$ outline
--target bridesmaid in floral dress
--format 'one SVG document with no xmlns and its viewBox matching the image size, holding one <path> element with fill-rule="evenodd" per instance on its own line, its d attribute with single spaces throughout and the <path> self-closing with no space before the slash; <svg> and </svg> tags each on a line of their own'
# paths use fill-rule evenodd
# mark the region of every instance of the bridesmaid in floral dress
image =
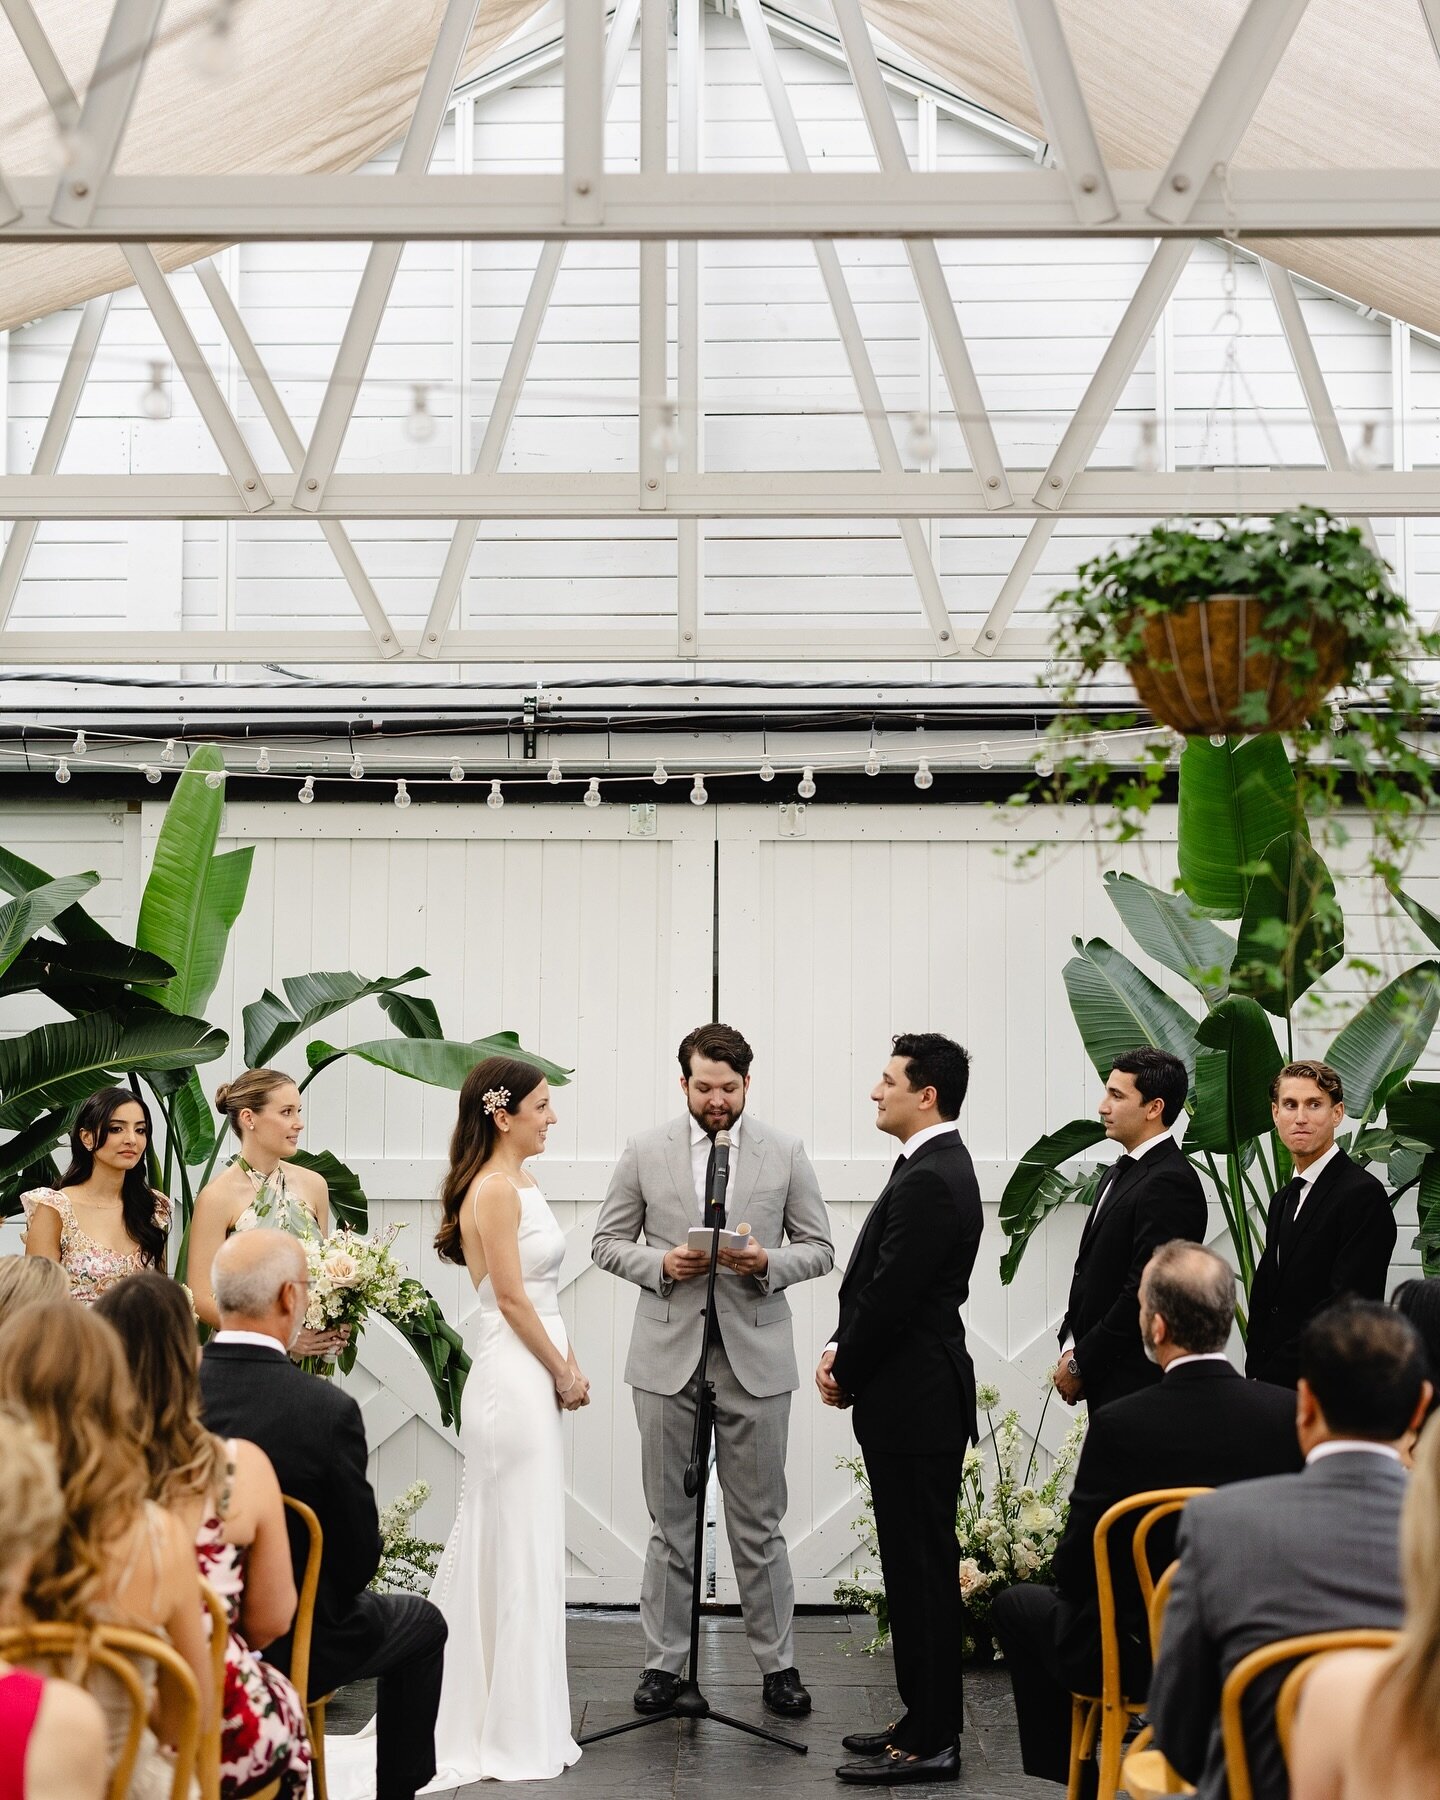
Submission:
<svg viewBox="0 0 1440 1800">
<path fill-rule="evenodd" d="M 277 1069 L 251 1069 L 217 1090 L 215 1102 L 239 1141 L 239 1151 L 197 1196 L 191 1228 L 188 1275 L 197 1316 L 212 1328 L 220 1324 L 209 1273 L 219 1246 L 231 1232 L 261 1226 L 282 1229 L 303 1240 L 328 1233 L 328 1187 L 316 1171 L 283 1166 L 295 1154 L 303 1127 L 301 1096 L 292 1078 Z M 348 1342 L 349 1330 L 315 1331 L 304 1328 L 290 1352 L 294 1358 L 335 1355 Z"/>
<path fill-rule="evenodd" d="M 46 1257 L 60 1264 L 69 1279 L 72 1297 L 89 1306 L 122 1278 L 146 1268 L 163 1269 L 171 1211 L 169 1199 L 150 1188 L 144 1169 L 152 1134 L 149 1108 L 128 1088 L 110 1087 L 93 1094 L 82 1104 L 71 1133 L 71 1162 L 58 1188 L 37 1188 L 21 1196 L 27 1222 L 26 1255 Z"/>
</svg>

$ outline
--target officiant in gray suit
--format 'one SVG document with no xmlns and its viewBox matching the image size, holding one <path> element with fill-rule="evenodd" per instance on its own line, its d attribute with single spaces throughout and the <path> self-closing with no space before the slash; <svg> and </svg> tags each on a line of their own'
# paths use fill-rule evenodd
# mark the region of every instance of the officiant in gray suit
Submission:
<svg viewBox="0 0 1440 1800">
<path fill-rule="evenodd" d="M 596 1265 L 640 1287 L 625 1377 L 633 1392 L 641 1440 L 643 1490 L 652 1522 L 640 1599 L 647 1661 L 633 1700 L 640 1713 L 664 1711 L 674 1699 L 688 1654 L 695 1502 L 683 1490 L 697 1401 L 695 1375 L 702 1345 L 708 1254 L 687 1248 L 688 1230 L 706 1223 L 716 1133 L 727 1130 L 732 1142 L 726 1216 L 728 1228 L 749 1227 L 746 1246 L 723 1254 L 715 1292 L 717 1329 L 708 1366 L 715 1391 L 715 1457 L 748 1640 L 762 1675 L 764 1706 L 783 1717 L 808 1714 L 811 1702 L 794 1662 L 793 1581 L 780 1523 L 788 1506 L 785 1469 L 791 1394 L 800 1385 L 786 1287 L 828 1273 L 835 1259 L 828 1219 L 815 1174 L 800 1141 L 744 1113 L 753 1051 L 739 1032 L 719 1023 L 697 1027 L 678 1048 L 686 1115 L 629 1140 L 616 1168 L 597 1222 L 591 1254 Z"/>
</svg>

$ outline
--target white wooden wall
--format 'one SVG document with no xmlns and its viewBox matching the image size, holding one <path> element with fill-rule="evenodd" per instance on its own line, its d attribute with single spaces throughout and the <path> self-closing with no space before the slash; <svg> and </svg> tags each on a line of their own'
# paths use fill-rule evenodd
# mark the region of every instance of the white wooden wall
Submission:
<svg viewBox="0 0 1440 1800">
<path fill-rule="evenodd" d="M 256 846 L 251 889 L 209 1015 L 231 1031 L 234 1053 L 204 1072 L 209 1090 L 240 1068 L 241 1006 L 283 976 L 329 967 L 392 975 L 419 962 L 450 1036 L 474 1037 L 503 1026 L 578 1073 L 556 1096 L 560 1120 L 538 1173 L 571 1240 L 563 1277 L 566 1322 L 594 1384 L 593 1406 L 567 1422 L 571 1596 L 578 1600 L 634 1600 L 646 1532 L 633 1413 L 622 1373 L 635 1294 L 589 1263 L 594 1215 L 625 1137 L 678 1111 L 674 1049 L 686 1029 L 710 1016 L 712 971 L 718 965 L 720 1010 L 756 1047 L 752 1109 L 804 1137 L 830 1207 L 841 1265 L 891 1157 L 866 1097 L 897 1030 L 944 1029 L 970 1046 L 975 1066 L 961 1125 L 978 1167 L 988 1220 L 966 1323 L 978 1370 L 1035 1428 L 1081 1221 L 1066 1211 L 1041 1230 L 1011 1288 L 1000 1287 L 996 1205 L 1015 1158 L 1043 1131 L 1094 1108 L 1098 1091 L 1068 1013 L 1060 973 L 1075 932 L 1132 948 L 1100 886 L 1102 865 L 1167 883 L 1173 871 L 1173 819 L 1157 817 L 1150 843 L 1116 852 L 1075 841 L 1019 874 L 1012 853 L 1027 838 L 1075 837 L 1076 824 L 1037 811 L 1015 826 L 990 809 L 926 804 L 806 808 L 804 837 L 781 837 L 775 808 L 661 806 L 655 837 L 629 836 L 627 808 L 356 805 L 230 805 L 224 841 Z M 307 1144 L 333 1150 L 361 1174 L 377 1225 L 402 1220 L 401 1250 L 462 1327 L 474 1309 L 461 1271 L 439 1263 L 430 1247 L 454 1097 L 354 1063 L 328 1069 L 309 1092 Z M 383 1326 L 371 1328 L 352 1385 L 366 1413 L 375 1483 L 387 1499 L 422 1474 L 434 1489 L 421 1525 L 443 1537 L 456 1501 L 458 1459 L 414 1358 Z M 115 809 L 76 797 L 0 811 L 0 842 L 56 874 L 97 868 L 96 914 L 117 934 L 130 931 L 160 808 Z M 820 1408 L 805 1380 L 793 1403 L 787 1529 L 802 1599 L 823 1602 L 849 1563 L 855 1502 L 835 1459 L 852 1448 L 847 1418 Z M 1345 895 L 1353 952 L 1390 965 L 1416 953 L 1414 938 L 1356 888 Z M 832 1326 L 837 1272 L 790 1292 L 802 1372 Z M 375 1003 L 368 1002 L 323 1024 L 317 1034 L 343 1044 L 390 1033 Z M 1440 911 L 1440 845 L 1424 847 L 1406 885 Z M 1412 1267 L 1413 1206 L 1404 1206 L 1395 1276 Z M 45 1005 L 8 1003 L 5 1031 L 41 1022 Z M 718 1568 L 720 1596 L 735 1596 L 722 1532 Z M 1067 1420 L 1051 1406 L 1041 1443 L 1053 1448 Z M 1355 979 L 1334 982 L 1334 1003 L 1354 1003 Z M 294 1045 L 280 1063 L 302 1073 L 304 1046 Z"/>
</svg>

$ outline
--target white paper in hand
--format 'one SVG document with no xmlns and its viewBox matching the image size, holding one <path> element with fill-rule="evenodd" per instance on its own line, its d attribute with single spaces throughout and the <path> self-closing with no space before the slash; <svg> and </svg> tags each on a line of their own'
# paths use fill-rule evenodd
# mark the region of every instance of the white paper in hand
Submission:
<svg viewBox="0 0 1440 1800">
<path fill-rule="evenodd" d="M 739 1230 L 721 1229 L 719 1233 L 719 1246 L 721 1250 L 743 1250 L 749 1240 L 749 1226 L 745 1225 Z M 687 1248 L 693 1252 L 697 1251 L 709 1255 L 713 1234 L 711 1227 L 693 1226 L 688 1231 Z"/>
</svg>

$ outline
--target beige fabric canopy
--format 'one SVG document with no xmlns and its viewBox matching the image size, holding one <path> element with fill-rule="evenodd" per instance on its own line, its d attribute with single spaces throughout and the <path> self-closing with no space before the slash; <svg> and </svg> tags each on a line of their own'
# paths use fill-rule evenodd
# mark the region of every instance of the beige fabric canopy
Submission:
<svg viewBox="0 0 1440 1800">
<path fill-rule="evenodd" d="M 172 0 L 139 93 L 118 166 L 123 171 L 344 173 L 400 137 L 415 101 L 443 11 L 441 0 L 249 0 L 234 9 L 234 52 L 222 81 L 207 81 L 196 69 L 195 48 L 214 0 Z M 1440 67 L 1415 0 L 1312 0 L 1235 160 L 1238 167 L 1399 168 L 1433 164 L 1440 113 Z M 1164 166 L 1244 8 L 1244 0 L 1059 0 L 1069 40 L 1106 160 L 1116 169 Z M 942 78 L 1017 126 L 1042 129 L 1005 0 L 863 0 L 871 23 Z M 1256 242 L 1251 246 L 1301 274 L 1388 314 L 1440 333 L 1440 241 L 1394 238 Z M 129 283 L 120 253 L 102 246 L 46 244 L 0 248 L 0 328 L 11 327 Z M 57 167 L 57 143 L 37 84 L 12 35 L 0 27 L 0 170 L 27 174 Z M 83 90 L 105 28 L 109 0 L 37 0 L 37 10 L 74 85 Z M 471 74 L 537 11 L 541 0 L 483 0 L 465 71 Z M 182 267 L 214 246 L 161 246 L 163 267 Z"/>
</svg>

